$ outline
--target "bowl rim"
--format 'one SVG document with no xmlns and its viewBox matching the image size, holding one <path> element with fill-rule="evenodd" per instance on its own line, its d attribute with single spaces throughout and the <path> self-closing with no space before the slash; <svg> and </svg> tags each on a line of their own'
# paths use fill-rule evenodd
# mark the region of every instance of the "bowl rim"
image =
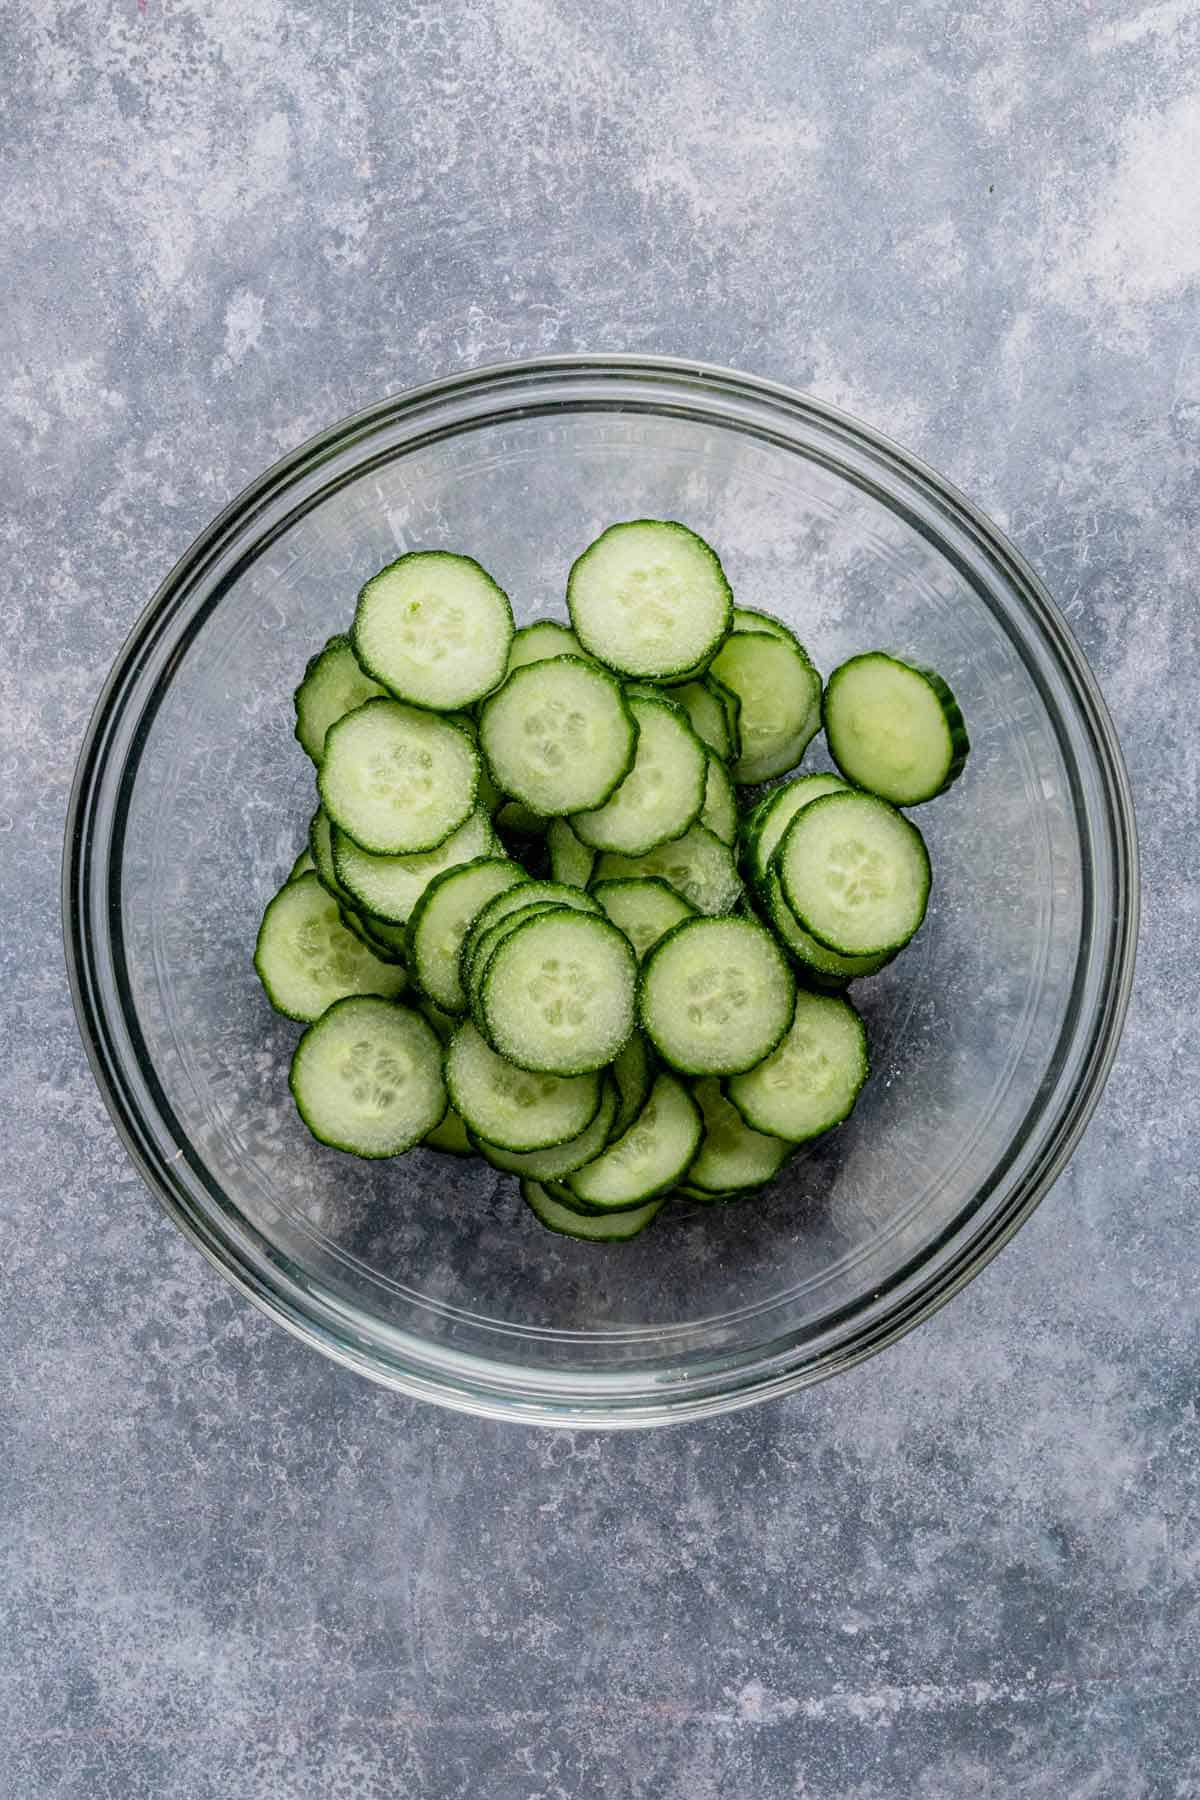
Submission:
<svg viewBox="0 0 1200 1800">
<path fill-rule="evenodd" d="M 333 1360 L 401 1393 L 485 1417 L 570 1427 L 631 1428 L 715 1415 L 786 1393 L 856 1365 L 931 1317 L 986 1266 L 1036 1208 L 1069 1160 L 1098 1102 L 1117 1053 L 1134 977 L 1139 907 L 1137 832 L 1131 790 L 1115 728 L 1090 668 L 1045 585 L 997 525 L 954 485 L 892 439 L 837 407 L 784 384 L 689 358 L 607 352 L 548 355 L 460 370 L 377 401 L 330 425 L 281 457 L 238 493 L 193 540 L 136 618 L 102 685 L 80 745 L 66 815 L 61 891 L 62 923 L 69 988 L 84 1051 L 117 1134 L 146 1184 L 175 1224 L 232 1285 L 269 1317 Z M 228 1242 L 203 1224 L 174 1188 L 138 1124 L 138 1108 L 122 1090 L 116 1063 L 104 1053 L 102 1009 L 94 1005 L 93 952 L 83 897 L 93 876 L 89 858 L 91 816 L 105 763 L 108 724 L 147 639 L 197 568 L 274 493 L 355 440 L 419 410 L 523 383 L 589 376 L 678 380 L 814 422 L 905 477 L 974 538 L 1030 612 L 1057 656 L 1094 752 L 1112 861 L 1112 946 L 1085 1061 L 1057 1118 L 1051 1118 L 1040 1157 L 1008 1199 L 954 1260 L 941 1262 L 911 1283 L 853 1339 L 806 1358 L 801 1338 L 762 1345 L 752 1366 L 732 1358 L 729 1380 L 712 1361 L 706 1383 L 672 1385 L 659 1377 L 629 1391 L 627 1378 L 591 1373 L 579 1383 L 564 1375 L 528 1382 L 483 1359 L 439 1349 L 436 1359 L 384 1366 L 305 1310 L 300 1288 L 288 1296 L 230 1253 Z"/>
</svg>

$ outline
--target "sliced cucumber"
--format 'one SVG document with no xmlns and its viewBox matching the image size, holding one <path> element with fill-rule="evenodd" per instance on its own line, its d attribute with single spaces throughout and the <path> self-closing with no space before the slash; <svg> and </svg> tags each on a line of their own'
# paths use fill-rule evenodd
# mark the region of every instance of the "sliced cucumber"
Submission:
<svg viewBox="0 0 1200 1800">
<path fill-rule="evenodd" d="M 686 1173 L 686 1184 L 694 1197 L 706 1200 L 745 1192 L 764 1185 L 776 1175 L 790 1153 L 790 1146 L 779 1138 L 753 1130 L 723 1093 L 717 1079 L 707 1078 L 693 1083 L 692 1092 L 704 1119 L 704 1135 L 698 1152 Z"/>
<path fill-rule="evenodd" d="M 481 946 L 489 952 L 496 944 L 483 945 L 484 937 L 509 916 L 535 905 L 565 906 L 592 913 L 600 912 L 599 903 L 583 891 L 555 881 L 530 881 L 517 889 L 498 895 L 483 908 L 467 932 L 460 954 L 460 976 L 465 992 L 469 995 L 475 955 Z"/>
<path fill-rule="evenodd" d="M 795 635 L 784 623 L 771 613 L 758 609 L 734 606 L 731 629 L 736 632 L 759 632 L 797 643 Z"/>
<path fill-rule="evenodd" d="M 378 855 L 414 854 L 436 849 L 468 818 L 474 808 L 479 776 L 479 756 L 467 732 L 433 714 L 391 699 L 374 699 L 344 717 L 328 729 L 318 781 L 323 806 L 332 823 L 365 850 Z"/>
<path fill-rule="evenodd" d="M 610 1130 L 610 1140 L 620 1137 L 641 1111 L 649 1094 L 655 1071 L 654 1062 L 645 1039 L 636 1029 L 612 1065 L 612 1075 L 619 1091 L 619 1105 Z"/>
<path fill-rule="evenodd" d="M 897 950 L 910 940 L 924 918 L 931 880 L 929 858 L 919 830 L 884 800 L 856 790 L 816 798 L 793 817 L 776 849 L 773 867 L 777 870 L 782 893 L 801 928 L 826 947 L 844 956 L 869 956 Z"/>
<path fill-rule="evenodd" d="M 460 980 L 459 963 L 462 944 L 471 925 L 484 907 L 495 897 L 529 881 L 522 867 L 508 859 L 492 857 L 478 859 L 442 872 L 430 882 L 415 905 L 407 926 L 408 958 L 415 977 L 426 995 L 447 1013 L 463 1013 L 466 1009 L 466 997 Z"/>
<path fill-rule="evenodd" d="M 501 1055 L 521 1068 L 560 1075 L 581 1074 L 604 1067 L 619 1053 L 633 1031 L 638 965 L 626 937 L 605 919 L 561 907 L 521 922 L 495 947 L 479 980 L 480 1011 L 486 1036 Z"/>
<path fill-rule="evenodd" d="M 704 801 L 707 770 L 706 750 L 681 709 L 663 697 L 630 692 L 626 699 L 638 727 L 634 766 L 602 808 L 572 814 L 571 825 L 578 839 L 596 850 L 637 856 L 682 835 L 698 816 Z"/>
<path fill-rule="evenodd" d="M 776 869 L 770 866 L 762 891 L 762 900 L 773 928 L 807 985 L 838 992 L 850 981 L 875 974 L 893 958 L 891 952 L 855 957 L 842 956 L 822 945 L 800 926 L 783 895 Z"/>
<path fill-rule="evenodd" d="M 574 629 L 585 650 L 620 673 L 637 678 L 685 677 L 711 659 L 729 630 L 733 598 L 716 552 L 693 532 L 676 522 L 638 520 L 612 525 L 577 558 L 568 578 L 567 601 Z"/>
<path fill-rule="evenodd" d="M 332 826 L 323 808 L 319 805 L 310 822 L 309 831 L 309 848 L 316 874 L 327 891 L 336 898 L 345 909 L 358 909 L 360 904 L 353 895 L 344 888 L 337 875 L 334 861 L 332 839 Z"/>
<path fill-rule="evenodd" d="M 795 983 L 786 958 L 771 934 L 750 918 L 705 918 L 686 921 L 667 934 L 651 952 L 643 968 L 639 1001 L 640 1023 L 658 1054 L 673 1067 L 693 1075 L 727 1075 L 750 1068 L 769 1054 L 789 1027 L 795 1006 Z"/>
<path fill-rule="evenodd" d="M 731 846 L 735 844 L 738 834 L 737 802 L 731 779 L 723 763 L 711 751 L 708 757 L 704 803 L 698 821 L 724 843 Z"/>
<path fill-rule="evenodd" d="M 316 866 L 310 848 L 306 847 L 297 857 L 290 870 L 286 880 L 290 881 L 309 871 L 315 871 Z"/>
<path fill-rule="evenodd" d="M 595 852 L 577 838 L 567 819 L 559 817 L 551 821 L 546 835 L 552 878 L 556 881 L 582 889 L 587 887 L 595 861 Z"/>
<path fill-rule="evenodd" d="M 359 907 L 354 914 L 368 939 L 377 948 L 377 953 L 407 964 L 407 944 L 405 927 L 389 921 L 378 918 Z"/>
<path fill-rule="evenodd" d="M 424 1147 L 457 1156 L 469 1156 L 474 1154 L 474 1148 L 460 1115 L 449 1107 L 442 1121 L 424 1136 L 422 1140 Z"/>
<path fill-rule="evenodd" d="M 573 1210 L 551 1196 L 538 1182 L 526 1179 L 521 1181 L 521 1194 L 529 1209 L 545 1228 L 560 1235 L 588 1242 L 608 1242 L 625 1241 L 637 1235 L 650 1225 L 664 1204 L 664 1200 L 655 1200 L 640 1207 L 589 1216 Z"/>
<path fill-rule="evenodd" d="M 415 1011 L 382 998 L 357 996 L 337 1001 L 303 1032 L 292 1059 L 289 1082 L 299 1113 L 313 1135 L 324 1144 L 363 1158 L 391 1157 L 411 1148 L 439 1124 L 447 1110 L 447 1091 L 443 1078 L 440 1046 L 428 1023 Z"/>
<path fill-rule="evenodd" d="M 332 851 L 336 878 L 354 903 L 378 920 L 388 921 L 395 926 L 404 926 L 429 883 L 445 870 L 497 853 L 497 844 L 489 816 L 479 807 L 434 850 L 412 855 L 380 856 L 365 850 L 340 830 L 332 835 Z"/>
<path fill-rule="evenodd" d="M 703 825 L 695 824 L 681 837 L 659 846 L 638 858 L 604 852 L 597 858 L 592 885 L 614 878 L 646 876 L 661 877 L 700 912 L 714 916 L 732 911 L 742 894 L 742 886 L 731 849 Z"/>
<path fill-rule="evenodd" d="M 723 761 L 729 761 L 735 753 L 727 709 L 714 684 L 705 678 L 670 688 L 671 697 L 683 707 L 697 736 Z"/>
<path fill-rule="evenodd" d="M 845 998 L 799 992 L 792 1026 L 776 1050 L 754 1069 L 731 1078 L 724 1086 L 728 1097 L 751 1128 L 791 1142 L 803 1142 L 832 1128 L 849 1115 L 869 1072 L 866 1032 L 860 1016 Z"/>
<path fill-rule="evenodd" d="M 671 1188 L 688 1168 L 698 1149 L 703 1129 L 700 1110 L 679 1078 L 665 1071 L 657 1076 L 643 1109 L 631 1125 L 597 1159 L 568 1175 L 565 1183 L 578 1199 L 596 1208 L 619 1209 L 638 1206 Z"/>
<path fill-rule="evenodd" d="M 294 695 L 296 739 L 318 767 L 323 754 L 325 735 L 331 725 L 372 698 L 385 697 L 386 691 L 365 672 L 355 656 L 349 637 L 339 633 L 330 638 L 322 650 L 310 659 L 303 678 Z"/>
<path fill-rule="evenodd" d="M 603 1083 L 599 1074 L 589 1073 L 565 1078 L 520 1070 L 498 1055 L 469 1021 L 460 1025 L 445 1051 L 445 1076 L 451 1102 L 472 1133 L 500 1148 L 517 1151 L 544 1149 L 577 1137 L 591 1122 L 602 1103 Z"/>
<path fill-rule="evenodd" d="M 584 653 L 577 637 L 569 627 L 552 620 L 539 620 L 518 629 L 514 635 L 509 653 L 507 672 L 511 674 L 516 668 L 564 655 L 582 657 Z"/>
<path fill-rule="evenodd" d="M 741 753 L 731 770 L 734 781 L 743 785 L 767 780 L 795 767 L 820 724 L 821 678 L 796 640 L 758 632 L 734 632 L 726 639 L 713 663 L 712 672 L 737 695 L 741 706 L 739 718 Z"/>
<path fill-rule="evenodd" d="M 359 594 L 353 629 L 354 650 L 364 669 L 395 695 L 418 706 L 449 712 L 466 706 L 490 692 L 504 679 L 514 632 L 511 606 L 502 589 L 473 558 L 444 552 L 414 552 L 402 556 L 368 581 Z"/>
<path fill-rule="evenodd" d="M 801 776 L 770 790 L 757 804 L 743 822 L 742 835 L 747 869 L 754 887 L 761 889 L 766 880 L 768 867 L 772 853 L 794 815 L 811 801 L 833 792 L 845 791 L 846 783 L 836 776 L 821 773 Z"/>
<path fill-rule="evenodd" d="M 258 932 L 253 966 L 274 1009 L 297 1021 L 314 1021 L 333 1003 L 349 995 L 379 995 L 392 998 L 402 992 L 408 979 L 402 967 L 384 963 L 343 924 L 336 899 L 322 886 L 315 872 L 308 872 L 285 884 L 267 906 Z"/>
<path fill-rule="evenodd" d="M 697 916 L 696 909 L 661 878 L 639 877 L 606 880 L 598 883 L 592 891 L 608 918 L 625 934 L 640 962 L 666 933 L 686 919 Z"/>
<path fill-rule="evenodd" d="M 848 780 L 900 807 L 928 802 L 951 785 L 962 771 L 970 748 L 961 711 L 948 685 L 934 672 L 878 651 L 853 657 L 833 671 L 823 702 L 823 721 L 831 755 Z"/>
<path fill-rule="evenodd" d="M 540 1181 L 557 1180 L 596 1157 L 605 1148 L 618 1107 L 618 1092 L 615 1082 L 610 1078 L 604 1082 L 600 1107 L 591 1123 L 575 1138 L 549 1149 L 524 1153 L 508 1151 L 477 1138 L 474 1143 L 486 1160 L 498 1169 Z"/>
<path fill-rule="evenodd" d="M 470 1015 L 486 1037 L 487 1029 L 482 1007 L 481 990 L 482 978 L 495 950 L 517 927 L 544 913 L 568 910 L 555 901 L 543 900 L 530 903 L 507 915 L 481 934 L 471 954 L 463 983 Z"/>
<path fill-rule="evenodd" d="M 359 912 L 344 904 L 339 904 L 338 909 L 340 919 L 344 927 L 362 942 L 381 961 L 407 968 L 407 960 L 403 952 L 393 950 L 377 941 L 372 935 L 365 920 Z"/>
<path fill-rule="evenodd" d="M 535 812 L 551 817 L 602 805 L 633 766 L 638 729 L 618 682 L 605 670 L 579 657 L 560 656 L 517 668 L 485 703 L 480 713 L 480 744 L 497 785 Z"/>
</svg>

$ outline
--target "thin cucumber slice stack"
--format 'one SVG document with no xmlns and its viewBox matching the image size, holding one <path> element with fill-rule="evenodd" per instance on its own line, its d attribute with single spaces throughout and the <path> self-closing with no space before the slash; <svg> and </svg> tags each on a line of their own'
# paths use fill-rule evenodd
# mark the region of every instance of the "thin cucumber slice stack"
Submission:
<svg viewBox="0 0 1200 1800">
<path fill-rule="evenodd" d="M 352 627 L 316 650 L 295 693 L 295 735 L 316 768 L 319 802 L 304 849 L 263 915 L 253 960 L 271 1005 L 303 1027 L 289 1076 L 299 1116 L 319 1142 L 362 1158 L 387 1158 L 413 1148 L 480 1160 L 518 1183 L 528 1211 L 550 1231 L 587 1243 L 623 1242 L 646 1230 L 674 1194 L 693 1215 L 763 1191 L 799 1146 L 847 1119 L 869 1072 L 865 1027 L 843 990 L 891 963 L 923 923 L 931 871 L 922 835 L 899 808 L 926 803 L 960 777 L 969 747 L 960 709 L 942 677 L 881 650 L 843 661 L 826 687 L 790 626 L 763 609 L 737 607 L 716 551 L 682 523 L 641 519 L 609 527 L 569 570 L 566 620 L 541 618 L 514 631 L 509 599 L 475 559 L 435 547 L 398 557 L 361 589 Z M 797 769 L 822 721 L 838 774 Z"/>
</svg>

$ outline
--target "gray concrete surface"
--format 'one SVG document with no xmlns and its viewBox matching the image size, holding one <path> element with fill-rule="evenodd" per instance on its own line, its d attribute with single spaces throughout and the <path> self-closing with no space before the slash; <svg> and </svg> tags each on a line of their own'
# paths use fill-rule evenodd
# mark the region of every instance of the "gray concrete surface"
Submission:
<svg viewBox="0 0 1200 1800">
<path fill-rule="evenodd" d="M 1183 1799 L 1200 1795 L 1200 1538 L 1197 1289 L 1200 557 L 1200 8 L 1196 0 L 1005 0 L 964 10 L 902 3 L 455 0 L 118 0 L 98 7 L 34 0 L 0 7 L 4 648 L 0 652 L 0 1116 L 0 1796 L 81 1800 L 575 1800 Z M 1138 988 L 1119 1064 L 1087 1139 L 1051 1197 L 1000 1260 L 944 1313 L 882 1358 L 819 1391 L 713 1424 L 618 1441 L 484 1425 L 391 1398 L 324 1364 L 235 1298 L 158 1213 L 115 1140 L 82 1058 L 64 985 L 56 900 L 62 820 L 77 743 L 109 661 L 154 585 L 210 515 L 263 466 L 327 421 L 417 380 L 489 359 L 576 348 L 635 348 L 709 358 L 803 385 L 891 431 L 991 509 L 1050 582 L 1101 678 L 1123 738 L 1141 812 L 1146 905 Z"/>
</svg>

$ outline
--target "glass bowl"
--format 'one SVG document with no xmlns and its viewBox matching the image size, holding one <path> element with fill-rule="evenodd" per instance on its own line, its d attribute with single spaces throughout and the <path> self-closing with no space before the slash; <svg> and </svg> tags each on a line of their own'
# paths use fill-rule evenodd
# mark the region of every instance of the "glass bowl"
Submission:
<svg viewBox="0 0 1200 1800">
<path fill-rule="evenodd" d="M 1135 827 L 1117 741 L 1091 675 L 1045 590 L 1000 533 L 945 482 L 874 431 L 806 396 L 731 372 L 657 358 L 553 358 L 470 373 L 386 401 L 328 430 L 259 478 L 198 538 L 141 616 L 102 692 L 80 756 L 68 824 L 64 901 L 69 967 L 82 1035 L 111 1114 L 144 1178 L 177 1223 L 239 1289 L 299 1336 L 347 1366 L 407 1393 L 482 1414 L 561 1424 L 642 1425 L 712 1413 L 793 1389 L 856 1363 L 920 1321 L 980 1269 L 1037 1204 L 1075 1146 L 1113 1059 L 1131 981 L 1137 910 Z M 298 1029 L 270 1012 L 250 963 L 260 911 L 302 847 L 314 797 L 311 769 L 292 739 L 291 693 L 308 655 L 349 618 L 362 580 L 407 547 L 459 547 L 478 557 L 511 595 L 518 621 L 562 610 L 566 568 L 607 522 L 631 516 L 682 518 L 717 546 L 739 602 L 780 612 L 826 672 L 853 650 L 889 645 L 940 668 L 962 701 L 974 748 L 964 777 L 919 816 L 936 872 L 930 915 L 912 947 L 883 974 L 853 990 L 870 1032 L 874 1073 L 849 1123 L 799 1157 L 764 1196 L 724 1208 L 666 1208 L 651 1232 L 623 1246 L 593 1246 L 546 1234 L 521 1204 L 514 1182 L 481 1164 L 418 1150 L 393 1163 L 365 1164 L 316 1145 L 292 1110 L 285 1076 Z"/>
</svg>

